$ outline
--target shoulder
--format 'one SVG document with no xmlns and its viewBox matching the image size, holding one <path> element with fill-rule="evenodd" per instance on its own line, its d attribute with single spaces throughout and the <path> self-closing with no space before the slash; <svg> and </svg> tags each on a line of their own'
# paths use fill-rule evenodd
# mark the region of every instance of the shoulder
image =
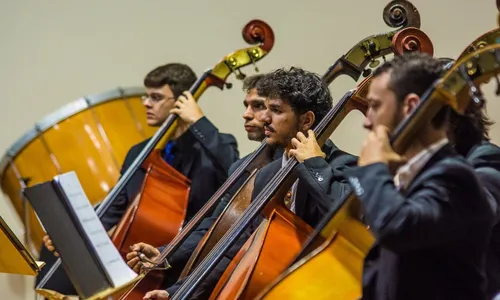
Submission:
<svg viewBox="0 0 500 300">
<path fill-rule="evenodd" d="M 126 156 L 126 161 L 130 159 L 135 159 L 135 157 L 137 157 L 142 150 L 143 150 L 150 140 L 150 138 L 149 138 L 145 140 L 132 146 L 129 150 Z"/>
<path fill-rule="evenodd" d="M 467 155 L 466 159 L 470 163 L 476 168 L 485 167 L 489 167 L 494 168 L 500 170 L 500 147 L 488 141 L 484 141 L 480 144 L 471 149 L 471 150 Z"/>
<path fill-rule="evenodd" d="M 245 156 L 244 157 L 239 159 L 232 164 L 231 165 L 229 169 L 229 170 L 228 174 L 230 175 L 245 161 L 250 154 L 249 154 Z"/>
<path fill-rule="evenodd" d="M 220 136 L 223 143 L 230 144 L 237 144 L 237 140 L 236 139 L 232 134 L 220 133 Z"/>
<path fill-rule="evenodd" d="M 123 173 L 133 162 L 138 156 L 140 153 L 145 147 L 150 140 L 150 138 L 147 139 L 139 143 L 132 146 L 129 150 L 126 156 L 122 165 L 122 169 L 121 172 Z"/>
</svg>

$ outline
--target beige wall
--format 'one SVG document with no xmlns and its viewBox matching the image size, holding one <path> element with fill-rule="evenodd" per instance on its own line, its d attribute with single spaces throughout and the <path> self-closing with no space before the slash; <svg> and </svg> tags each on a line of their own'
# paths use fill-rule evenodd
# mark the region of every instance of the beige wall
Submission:
<svg viewBox="0 0 500 300">
<path fill-rule="evenodd" d="M 40 1 L 31 0 L 17 1 L 9 0 L 1 2 L 0 17 L 0 127 L 0 152 L 4 151 L 38 120 L 65 104 L 82 96 L 115 88 L 140 85 L 145 74 L 159 64 L 178 61 L 188 63 L 199 74 L 216 63 L 225 55 L 237 49 L 247 46 L 241 38 L 241 29 L 251 18 L 261 18 L 273 27 L 276 37 L 275 49 L 258 64 L 262 72 L 285 66 L 296 65 L 322 74 L 333 62 L 353 45 L 366 36 L 391 30 L 382 21 L 382 9 L 388 1 L 376 0 L 315 0 L 309 1 L 273 0 L 236 1 L 232 0 L 202 1 L 170 1 L 160 0 L 138 1 L 74 1 L 62 0 Z M 434 42 L 436 56 L 455 57 L 477 36 L 497 26 L 494 0 L 473 1 L 459 0 L 412 0 L 422 15 L 422 28 Z M 241 155 L 245 155 L 258 145 L 246 140 L 241 117 L 243 95 L 237 82 L 231 91 L 209 90 L 200 101 L 202 108 L 221 131 L 233 133 L 239 141 Z M 3 274 L 0 278 L 0 299 L 33 299 L 31 280 Z M 341 146 L 355 154 L 358 150 L 363 133 L 359 116 L 345 121 L 333 139 Z M 340 78 L 331 86 L 333 95 L 338 99 L 346 90 L 356 86 L 350 78 Z M 489 113 L 495 120 L 500 120 L 500 106 L 490 97 Z M 0 202 L 1 216 L 11 214 L 6 200 Z M 500 141 L 500 131 L 497 126 L 492 134 L 494 141 Z M 14 216 L 8 218 L 10 223 L 19 228 L 19 220 Z M 253 68 L 246 68 L 249 74 L 253 73 Z"/>
</svg>

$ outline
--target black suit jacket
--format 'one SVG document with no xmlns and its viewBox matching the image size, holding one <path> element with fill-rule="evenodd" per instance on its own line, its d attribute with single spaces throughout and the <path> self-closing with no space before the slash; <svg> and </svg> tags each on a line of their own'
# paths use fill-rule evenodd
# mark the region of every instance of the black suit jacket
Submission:
<svg viewBox="0 0 500 300">
<path fill-rule="evenodd" d="M 173 167 L 179 171 L 192 181 L 188 202 L 188 209 L 186 219 L 189 220 L 205 203 L 227 178 L 227 172 L 232 163 L 238 159 L 239 155 L 235 138 L 231 135 L 219 133 L 218 129 L 205 117 L 202 118 L 190 126 L 188 130 L 176 140 L 176 152 Z M 126 187 L 115 200 L 100 220 L 107 231 L 117 224 L 125 212 L 128 206 L 140 190 L 147 170 L 140 168 L 132 177 Z M 45 287 L 68 295 L 75 295 L 76 293 L 63 268 L 61 266 L 53 275 Z M 121 173 L 123 175 L 147 143 L 148 139 L 132 147 L 129 151 L 122 166 Z M 57 258 L 42 245 L 40 259 L 48 263 L 37 276 L 36 285 L 43 277 Z"/>
<path fill-rule="evenodd" d="M 202 118 L 190 126 L 188 130 L 176 140 L 173 167 L 192 181 L 188 202 L 186 221 L 190 220 L 227 178 L 229 168 L 239 157 L 236 140 L 232 135 L 219 133 L 218 129 L 205 117 Z M 146 169 L 140 168 L 133 176 L 126 188 L 113 203 L 101 219 L 107 231 L 118 223 L 130 203 L 140 190 L 146 173 Z M 132 147 L 127 155 L 122 168 L 121 175 L 125 172 L 145 146 L 149 139 Z"/>
<path fill-rule="evenodd" d="M 295 170 L 299 183 L 297 189 L 295 213 L 313 228 L 320 221 L 323 215 L 327 212 L 334 201 L 344 196 L 350 189 L 348 182 L 345 180 L 342 171 L 351 166 L 356 166 L 357 158 L 340 150 L 328 139 L 322 149 L 326 155 L 325 159 L 318 157 L 308 159 L 298 165 Z M 200 286 L 192 299 L 207 299 L 230 262 L 253 232 L 260 224 L 263 218 L 256 218 L 252 224 L 224 256 L 223 258 L 207 278 Z M 252 199 L 254 199 L 258 194 L 281 168 L 282 161 L 281 157 L 261 169 L 257 174 L 254 185 Z M 167 289 L 170 295 L 173 295 L 184 281 L 183 279 Z"/>
<path fill-rule="evenodd" d="M 467 161 L 473 166 L 479 179 L 491 198 L 491 203 L 495 213 L 495 223 L 493 228 L 487 255 L 486 272 L 488 281 L 487 288 L 488 299 L 492 299 L 496 294 L 500 293 L 500 204 L 500 147 L 487 141 L 484 141 L 473 147 L 468 153 L 466 157 Z"/>
<path fill-rule="evenodd" d="M 428 300 L 465 299 L 485 299 L 485 282 L 484 268 L 485 256 L 493 214 L 490 204 L 471 166 L 454 152 L 448 143 L 434 155 L 417 175 L 405 191 L 399 192 L 394 185 L 393 176 L 385 164 L 379 163 L 347 170 L 346 174 L 357 196 L 363 205 L 365 220 L 375 235 L 377 241 L 365 260 L 363 279 L 363 300 L 424 299 Z"/>
</svg>

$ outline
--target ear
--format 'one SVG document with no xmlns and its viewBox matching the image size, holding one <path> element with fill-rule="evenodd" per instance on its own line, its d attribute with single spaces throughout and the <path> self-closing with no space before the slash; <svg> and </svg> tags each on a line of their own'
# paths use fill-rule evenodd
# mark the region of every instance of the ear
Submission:
<svg viewBox="0 0 500 300">
<path fill-rule="evenodd" d="M 405 98 L 403 104 L 403 111 L 405 115 L 409 115 L 417 106 L 420 102 L 420 97 L 414 93 L 409 93 Z"/>
<path fill-rule="evenodd" d="M 307 132 L 307 130 L 312 129 L 312 127 L 315 121 L 315 114 L 311 111 L 307 111 L 300 116 L 300 128 L 302 132 Z"/>
</svg>

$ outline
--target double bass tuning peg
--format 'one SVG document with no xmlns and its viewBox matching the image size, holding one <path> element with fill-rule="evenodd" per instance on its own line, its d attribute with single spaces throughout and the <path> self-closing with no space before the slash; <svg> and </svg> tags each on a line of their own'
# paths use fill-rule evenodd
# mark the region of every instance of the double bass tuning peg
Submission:
<svg viewBox="0 0 500 300">
<path fill-rule="evenodd" d="M 235 71 L 236 75 L 236 77 L 238 80 L 242 80 L 246 78 L 246 74 L 243 73 L 243 71 L 242 73 L 240 69 L 236 69 Z"/>
</svg>

